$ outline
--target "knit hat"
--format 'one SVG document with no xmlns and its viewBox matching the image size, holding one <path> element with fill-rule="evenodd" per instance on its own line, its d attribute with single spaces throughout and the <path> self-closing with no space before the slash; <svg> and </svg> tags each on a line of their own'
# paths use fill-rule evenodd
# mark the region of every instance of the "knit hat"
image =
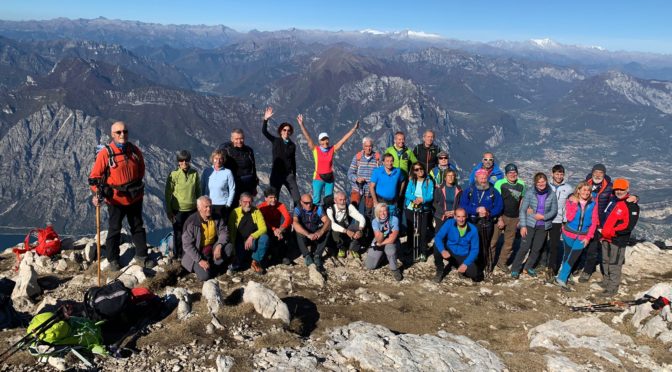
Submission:
<svg viewBox="0 0 672 372">
<path fill-rule="evenodd" d="M 318 141 L 319 139 L 320 141 L 325 138 L 329 138 L 329 135 L 325 132 L 321 132 L 318 137 Z"/>
<path fill-rule="evenodd" d="M 604 165 L 600 163 L 596 163 L 592 168 L 591 173 L 597 170 L 606 173 L 606 169 L 605 165 Z"/>
<path fill-rule="evenodd" d="M 611 187 L 615 190 L 628 190 L 629 188 L 629 183 L 626 179 L 622 178 L 618 178 L 613 181 L 613 186 Z"/>
<path fill-rule="evenodd" d="M 505 166 L 505 173 L 511 172 L 512 171 L 516 171 L 514 172 L 518 173 L 518 170 L 516 165 L 512 163 L 510 163 Z"/>
</svg>

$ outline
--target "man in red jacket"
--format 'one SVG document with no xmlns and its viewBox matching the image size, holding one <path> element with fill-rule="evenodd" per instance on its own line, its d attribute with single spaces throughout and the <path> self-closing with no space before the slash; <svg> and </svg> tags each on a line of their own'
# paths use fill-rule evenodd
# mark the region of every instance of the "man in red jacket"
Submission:
<svg viewBox="0 0 672 372">
<path fill-rule="evenodd" d="M 285 205 L 278 200 L 278 190 L 273 187 L 269 187 L 264 191 L 265 201 L 258 205 L 258 208 L 262 214 L 267 227 L 267 234 L 269 238 L 269 242 L 270 256 L 273 260 L 277 260 L 282 257 L 282 262 L 285 266 L 291 264 L 288 254 L 287 238 L 291 230 L 292 219 Z"/>
<path fill-rule="evenodd" d="M 605 289 L 599 296 L 610 297 L 616 295 L 620 284 L 622 266 L 624 262 L 625 254 L 625 249 L 630 239 L 631 233 L 637 223 L 639 216 L 639 206 L 635 203 L 628 201 L 629 193 L 629 184 L 626 179 L 621 178 L 613 180 L 613 194 L 605 210 L 607 216 L 601 231 L 602 261 L 604 272 L 604 276 L 601 286 Z"/>
<path fill-rule="evenodd" d="M 107 259 L 111 270 L 116 271 L 120 270 L 119 261 L 119 247 L 121 234 L 122 220 L 126 217 L 131 230 L 132 238 L 135 249 L 135 260 L 142 266 L 148 268 L 154 267 L 155 263 L 147 258 L 146 234 L 142 217 L 142 207 L 144 192 L 144 181 L 145 167 L 143 155 L 137 147 L 128 141 L 128 131 L 124 122 L 119 121 L 112 124 L 111 131 L 112 141 L 98 152 L 94 165 L 89 177 L 92 191 L 97 194 L 98 185 L 103 185 L 101 190 L 108 208 L 109 222 L 107 239 L 105 243 Z M 97 195 L 93 195 L 93 205 L 98 206 L 99 202 Z"/>
</svg>

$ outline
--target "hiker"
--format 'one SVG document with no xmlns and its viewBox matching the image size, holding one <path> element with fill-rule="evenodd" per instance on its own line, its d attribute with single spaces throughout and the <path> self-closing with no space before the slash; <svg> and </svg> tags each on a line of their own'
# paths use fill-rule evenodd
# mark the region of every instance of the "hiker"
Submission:
<svg viewBox="0 0 672 372">
<path fill-rule="evenodd" d="M 243 130 L 239 128 L 236 128 L 231 131 L 230 141 L 219 145 L 218 149 L 223 150 L 226 155 L 225 160 L 225 167 L 231 171 L 236 185 L 233 199 L 231 207 L 237 207 L 242 193 L 246 192 L 254 196 L 257 194 L 257 186 L 259 182 L 257 175 L 255 155 L 253 149 L 245 144 L 245 136 Z"/>
<path fill-rule="evenodd" d="M 636 203 L 628 201 L 629 193 L 629 182 L 623 178 L 618 178 L 613 181 L 613 194 L 606 209 L 607 217 L 601 231 L 602 262 L 604 270 L 604 277 L 601 285 L 605 290 L 598 295 L 605 297 L 610 297 L 617 294 L 621 278 L 621 271 L 625 258 L 625 250 L 630 238 L 633 229 L 638 221 L 639 215 L 639 207 Z"/>
<path fill-rule="evenodd" d="M 232 172 L 223 166 L 226 162 L 226 153 L 220 149 L 216 149 L 211 154 L 210 158 L 213 165 L 204 169 L 201 179 L 201 194 L 209 196 L 212 201 L 212 213 L 218 215 L 227 223 L 228 217 L 232 206 L 236 190 L 236 186 Z"/>
<path fill-rule="evenodd" d="M 189 272 L 194 272 L 199 280 L 206 281 L 218 275 L 225 267 L 226 261 L 230 261 L 233 256 L 233 247 L 229 241 L 228 228 L 221 217 L 212 213 L 212 200 L 207 196 L 202 196 L 197 199 L 197 213 L 192 214 L 185 222 L 182 239 L 184 254 L 181 261 L 182 266 Z"/>
<path fill-rule="evenodd" d="M 561 231 L 563 223 L 566 222 L 565 217 L 565 209 L 567 198 L 572 194 L 574 190 L 572 186 L 565 181 L 565 169 L 560 163 L 552 167 L 552 178 L 549 184 L 551 188 L 554 192 L 557 200 L 558 208 L 558 212 L 552 222 L 551 229 L 548 234 L 549 235 L 545 261 L 542 254 L 542 261 L 546 266 L 546 278 L 548 282 L 552 282 L 553 278 L 557 275 L 562 255 L 561 242 Z"/>
<path fill-rule="evenodd" d="M 180 150 L 177 155 L 178 168 L 170 173 L 167 179 L 165 187 L 165 205 L 167 216 L 173 225 L 173 247 L 172 258 L 179 259 L 182 255 L 182 231 L 184 223 L 188 217 L 196 211 L 196 200 L 201 194 L 200 179 L 197 171 L 190 166 L 191 158 L 191 154 L 185 150 Z"/>
<path fill-rule="evenodd" d="M 441 185 L 445 179 L 445 175 L 448 170 L 453 170 L 455 175 L 455 182 L 457 185 L 457 169 L 454 165 L 449 162 L 449 154 L 445 151 L 440 151 L 437 156 L 437 160 L 438 164 L 433 168 L 429 170 L 429 175 L 432 179 L 437 187 Z"/>
<path fill-rule="evenodd" d="M 503 244 L 497 261 L 496 268 L 509 275 L 510 271 L 507 264 L 510 258 L 519 222 L 519 211 L 522 200 L 525 194 L 525 184 L 518 176 L 518 169 L 516 164 L 511 163 L 506 165 L 505 170 L 505 178 L 497 181 L 494 187 L 502 195 L 503 207 L 502 215 L 498 218 L 489 247 L 491 257 L 495 258 L 498 243 L 500 236 L 504 236 Z"/>
<path fill-rule="evenodd" d="M 399 218 L 399 212 L 397 208 L 397 201 L 403 197 L 402 192 L 405 187 L 406 178 L 403 172 L 398 168 L 393 166 L 394 159 L 392 154 L 387 153 L 383 155 L 383 165 L 377 168 L 373 171 L 369 185 L 370 194 L 373 200 L 374 206 L 382 202 L 388 204 L 389 214 Z"/>
<path fill-rule="evenodd" d="M 291 232 L 292 218 L 285 205 L 279 201 L 277 189 L 272 186 L 264 190 L 265 201 L 258 205 L 258 208 L 262 214 L 267 228 L 268 242 L 268 249 L 271 258 L 275 261 L 281 260 L 284 265 L 291 265 L 288 249 L 288 236 Z"/>
<path fill-rule="evenodd" d="M 442 152 L 441 148 L 434 143 L 435 135 L 434 131 L 427 129 L 423 134 L 423 143 L 419 144 L 414 147 L 413 152 L 418 162 L 422 164 L 426 170 L 427 174 L 428 172 L 436 167 L 438 163 L 438 154 Z"/>
<path fill-rule="evenodd" d="M 96 180 L 100 185 L 104 185 L 102 191 L 108 210 L 108 233 L 105 245 L 107 258 L 110 270 L 115 271 L 120 270 L 119 259 L 119 249 L 123 217 L 126 217 L 131 231 L 133 244 L 135 248 L 135 259 L 137 263 L 146 268 L 152 268 L 156 265 L 148 256 L 148 251 L 146 241 L 146 233 L 142 216 L 142 204 L 143 206 L 145 165 L 143 156 L 139 148 L 128 141 L 129 133 L 125 123 L 120 120 L 111 125 L 112 141 L 98 153 L 89 177 L 90 180 Z M 96 194 L 98 186 L 92 184 L 91 189 L 94 193 L 92 201 L 96 207 L 100 204 Z"/>
<path fill-rule="evenodd" d="M 435 237 L 434 253 L 434 259 L 436 270 L 434 281 L 438 283 L 441 282 L 446 273 L 446 268 L 455 267 L 460 275 L 468 277 L 475 281 L 479 280 L 479 274 L 476 262 L 479 255 L 479 236 L 477 228 L 471 223 L 467 221 L 467 213 L 464 208 L 459 207 L 454 212 L 454 218 L 447 220 L 438 231 Z M 448 262 L 448 266 L 444 265 L 444 260 Z"/>
<path fill-rule="evenodd" d="M 359 126 L 359 121 L 357 120 L 352 129 L 345 134 L 335 145 L 330 146 L 330 139 L 327 133 L 323 132 L 318 135 L 318 146 L 314 143 L 303 123 L 303 115 L 299 114 L 297 117 L 297 121 L 314 159 L 315 169 L 312 180 L 313 204 L 320 204 L 322 198 L 333 194 L 333 190 L 335 179 L 333 164 L 335 154 L 355 132 Z M 325 194 L 322 196 L 323 190 Z"/>
<path fill-rule="evenodd" d="M 458 208 L 462 190 L 457 184 L 457 174 L 455 170 L 451 169 L 447 169 L 443 174 L 444 178 L 438 187 L 435 188 L 433 200 L 434 218 L 435 229 L 436 231 L 440 230 L 442 224 L 447 220 L 454 218 L 454 212 L 456 208 Z"/>
<path fill-rule="evenodd" d="M 428 239 L 431 238 L 431 232 L 428 225 L 431 223 L 432 209 L 432 205 L 434 190 L 434 182 L 427 175 L 424 167 L 419 161 L 412 165 L 412 172 L 408 182 L 405 195 L 405 211 L 407 222 L 407 237 L 409 237 L 409 241 L 407 245 L 413 254 L 413 258 L 422 262 L 426 261 L 426 255 L 428 244 Z"/>
<path fill-rule="evenodd" d="M 410 165 L 418 161 L 415 155 L 412 150 L 405 146 L 405 135 L 402 131 L 397 131 L 394 135 L 394 144 L 386 149 L 385 153 L 393 155 L 393 166 L 400 169 L 403 173 L 405 178 L 407 178 L 409 174 L 409 169 Z"/>
<path fill-rule="evenodd" d="M 296 146 L 291 137 L 294 131 L 292 124 L 285 122 L 281 123 L 277 129 L 278 137 L 271 134 L 268 130 L 268 122 L 273 114 L 273 110 L 270 106 L 265 109 L 263 118 L 262 131 L 263 135 L 272 143 L 272 165 L 270 177 L 270 185 L 277 190 L 276 198 L 284 185 L 291 197 L 292 201 L 294 207 L 298 206 L 300 194 L 296 179 Z"/>
<path fill-rule="evenodd" d="M 522 240 L 511 269 L 511 276 L 517 280 L 523 267 L 526 273 L 532 277 L 536 277 L 537 274 L 534 268 L 538 260 L 541 249 L 546 241 L 547 231 L 551 229 L 552 222 L 558 211 L 557 200 L 553 191 L 548 185 L 548 180 L 546 175 L 542 172 L 537 172 L 534 177 L 534 183 L 535 187 L 528 192 L 524 197 L 520 207 L 519 217 L 520 221 L 520 232 Z M 524 268 L 523 261 L 529 251 L 529 256 L 526 261 Z"/>
<path fill-rule="evenodd" d="M 359 212 L 372 219 L 374 202 L 371 195 L 371 191 L 369 187 L 373 171 L 382 164 L 381 154 L 373 149 L 373 140 L 369 137 L 364 137 L 362 141 L 362 150 L 358 152 L 354 155 L 347 173 L 351 185 L 350 202 L 358 207 Z"/>
<path fill-rule="evenodd" d="M 331 226 L 329 218 L 324 212 L 322 207 L 314 204 L 311 194 L 303 194 L 300 199 L 301 206 L 294 209 L 293 218 L 293 227 L 296 234 L 297 243 L 304 259 L 305 266 L 309 266 L 315 264 L 318 271 L 324 271 L 322 256 L 327 243 L 327 234 Z M 310 247 L 314 246 L 314 253 L 311 253 Z"/>
<path fill-rule="evenodd" d="M 476 227 L 479 234 L 479 265 L 486 273 L 490 274 L 493 264 L 494 258 L 489 255 L 490 251 L 489 248 L 493 233 L 494 225 L 497 217 L 501 214 L 503 207 L 503 203 L 501 195 L 488 180 L 488 172 L 482 168 L 475 172 L 475 182 L 469 185 L 467 189 L 463 190 L 460 200 L 460 206 L 466 210 L 469 221 Z"/>
<path fill-rule="evenodd" d="M 268 242 L 267 229 L 264 218 L 261 212 L 252 204 L 253 198 L 251 194 L 247 192 L 243 192 L 240 196 L 239 201 L 239 206 L 232 210 L 229 217 L 228 226 L 231 238 L 231 243 L 235 247 L 236 257 L 234 265 L 231 266 L 231 271 L 245 270 L 250 266 L 256 274 L 264 274 L 264 269 L 262 263 L 266 253 Z M 251 265 L 249 262 L 251 257 Z"/>
<path fill-rule="evenodd" d="M 555 280 L 556 284 L 567 290 L 567 282 L 574 265 L 589 242 L 593 238 L 597 228 L 599 221 L 597 205 L 591 194 L 591 186 L 587 181 L 582 181 L 576 187 L 573 194 L 567 200 L 565 208 L 565 220 L 567 221 L 562 228 L 562 237 L 564 245 L 564 250 L 563 257 L 559 272 Z"/>
<path fill-rule="evenodd" d="M 374 237 L 368 250 L 365 261 L 365 267 L 369 270 L 374 270 L 380 265 L 385 255 L 387 259 L 389 268 L 395 280 L 402 281 L 403 277 L 397 265 L 397 255 L 400 247 L 399 238 L 399 220 L 396 216 L 389 214 L 389 206 L 384 202 L 379 202 L 374 208 L 374 218 L 372 221 L 372 228 L 374 232 Z"/>
<path fill-rule="evenodd" d="M 347 203 L 346 194 L 340 190 L 333 194 L 333 204 L 325 209 L 328 217 L 331 222 L 331 235 L 338 251 L 338 258 L 346 258 L 346 247 L 352 257 L 359 259 L 360 255 L 359 253 L 362 243 L 361 241 L 364 235 L 364 229 L 366 226 L 366 219 L 357 209 L 353 204 Z"/>
<path fill-rule="evenodd" d="M 478 163 L 472 170 L 469 177 L 469 182 L 470 184 L 474 182 L 476 173 L 478 170 L 482 170 L 486 171 L 487 175 L 488 182 L 493 185 L 499 180 L 503 178 L 504 174 L 495 161 L 494 153 L 490 152 L 483 153 L 482 162 Z"/>
</svg>

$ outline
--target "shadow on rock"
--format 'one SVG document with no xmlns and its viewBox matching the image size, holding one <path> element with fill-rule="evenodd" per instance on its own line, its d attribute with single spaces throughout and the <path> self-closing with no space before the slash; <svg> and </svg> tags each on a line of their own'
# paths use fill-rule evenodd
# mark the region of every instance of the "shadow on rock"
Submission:
<svg viewBox="0 0 672 372">
<path fill-rule="evenodd" d="M 230 293 L 225 299 L 224 297 L 223 303 L 227 306 L 235 306 L 242 303 L 243 301 L 243 297 L 244 289 L 242 288 L 238 288 Z"/>
<path fill-rule="evenodd" d="M 71 277 L 67 277 L 61 278 L 54 276 L 48 275 L 50 276 L 46 276 L 40 277 L 37 280 L 40 287 L 45 290 L 54 290 L 62 284 L 67 282 L 73 278 Z"/>
<path fill-rule="evenodd" d="M 316 327 L 316 325 L 320 317 L 316 304 L 306 298 L 298 296 L 288 297 L 282 299 L 288 305 L 292 320 L 290 324 L 289 329 L 303 337 L 308 337 Z"/>
</svg>

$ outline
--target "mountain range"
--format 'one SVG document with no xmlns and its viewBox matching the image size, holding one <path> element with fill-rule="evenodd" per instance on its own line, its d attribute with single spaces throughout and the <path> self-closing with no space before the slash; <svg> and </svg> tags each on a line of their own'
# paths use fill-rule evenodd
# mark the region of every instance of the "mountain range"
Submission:
<svg viewBox="0 0 672 372">
<path fill-rule="evenodd" d="M 524 178 L 559 161 L 571 168 L 575 182 L 596 162 L 605 162 L 613 176 L 632 176 L 634 189 L 642 190 L 643 219 L 641 237 L 666 240 L 668 213 L 646 215 L 647 202 L 658 211 L 671 197 L 650 190 L 662 189 L 670 153 L 672 102 L 672 57 L 647 53 L 612 52 L 592 47 L 567 46 L 550 41 L 469 43 L 416 32 L 381 33 L 374 30 L 339 32 L 294 29 L 272 32 L 237 32 L 225 26 L 160 25 L 100 18 L 90 20 L 0 21 L 0 175 L 0 225 L 15 227 L 42 225 L 46 220 L 70 232 L 90 231 L 94 214 L 86 182 L 97 144 L 108 141 L 109 126 L 114 119 L 128 122 L 132 139 L 146 153 L 148 195 L 144 206 L 149 230 L 169 225 L 162 212 L 163 181 L 174 164 L 174 153 L 183 147 L 194 153 L 194 164 L 199 170 L 207 166 L 209 153 L 237 126 L 246 130 L 246 142 L 255 148 L 262 181 L 270 170 L 270 146 L 260 133 L 262 109 L 271 104 L 277 113 L 271 126 L 287 121 L 294 123 L 296 115 L 302 112 L 312 136 L 324 130 L 337 140 L 359 119 L 363 126 L 338 154 L 336 173 L 341 180 L 363 136 L 371 136 L 380 150 L 390 144 L 393 131 L 408 132 L 408 145 L 415 145 L 426 128 L 436 130 L 438 143 L 449 151 L 464 175 L 485 149 L 495 152 L 501 162 L 516 160 Z M 301 188 L 307 189 L 312 159 L 297 129 Z"/>
</svg>

